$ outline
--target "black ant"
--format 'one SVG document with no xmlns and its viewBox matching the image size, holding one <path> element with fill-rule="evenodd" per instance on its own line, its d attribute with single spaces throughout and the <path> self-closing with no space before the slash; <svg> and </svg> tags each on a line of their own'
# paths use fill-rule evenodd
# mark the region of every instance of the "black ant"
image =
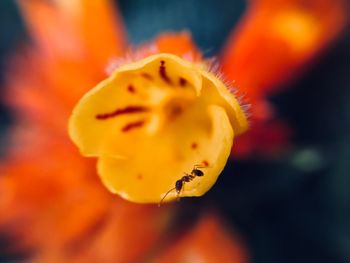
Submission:
<svg viewBox="0 0 350 263">
<path fill-rule="evenodd" d="M 169 190 L 164 196 L 161 200 L 158 206 L 160 206 L 165 198 L 171 191 L 176 190 L 177 194 L 178 197 L 184 185 L 184 183 L 192 181 L 196 176 L 199 177 L 204 176 L 204 172 L 197 168 L 205 168 L 205 166 L 203 166 L 195 165 L 192 170 L 190 174 L 186 173 L 185 174 L 182 178 L 176 181 L 175 186 L 175 187 Z"/>
</svg>

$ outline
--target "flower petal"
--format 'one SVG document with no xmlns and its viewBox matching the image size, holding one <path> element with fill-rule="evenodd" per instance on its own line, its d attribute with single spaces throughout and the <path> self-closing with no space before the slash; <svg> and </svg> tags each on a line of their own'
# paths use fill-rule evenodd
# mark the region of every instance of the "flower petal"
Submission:
<svg viewBox="0 0 350 263">
<path fill-rule="evenodd" d="M 223 71 L 228 78 L 236 81 L 242 91 L 247 93 L 251 99 L 270 94 L 283 87 L 284 83 L 293 78 L 317 55 L 336 39 L 347 24 L 348 4 L 346 0 L 309 0 L 306 5 L 303 1 L 293 0 L 262 0 L 258 1 L 250 1 L 248 8 L 239 25 L 231 34 L 222 55 L 221 63 Z"/>
<path fill-rule="evenodd" d="M 218 176 L 225 166 L 232 145 L 234 134 L 228 116 L 223 108 L 212 104 L 208 109 L 210 121 L 210 129 L 197 128 L 197 123 L 191 122 L 187 122 L 188 126 L 183 128 L 180 134 L 176 133 L 177 139 L 165 137 L 155 140 L 141 148 L 137 148 L 137 154 L 133 158 L 125 159 L 118 159 L 107 157 L 100 157 L 98 164 L 98 172 L 101 177 L 103 182 L 109 190 L 120 195 L 124 198 L 128 200 L 141 203 L 154 202 L 160 202 L 167 192 L 175 187 L 175 183 L 186 173 L 190 173 L 195 165 L 203 165 L 208 167 L 201 169 L 205 175 L 201 177 L 196 177 L 190 182 L 185 183 L 179 194 L 180 197 L 189 196 L 200 196 L 207 192 L 216 181 Z M 175 189 L 167 195 L 165 200 L 169 201 L 178 197 Z"/>
<path fill-rule="evenodd" d="M 203 84 L 202 95 L 205 100 L 210 101 L 225 108 L 230 120 L 236 135 L 241 134 L 247 130 L 248 126 L 248 121 L 245 114 L 236 98 L 233 94 L 233 90 L 223 84 L 223 82 L 216 77 L 211 73 L 201 70 L 201 73 L 203 77 Z"/>
<path fill-rule="evenodd" d="M 245 244 L 239 235 L 235 233 L 231 233 L 232 231 L 218 215 L 216 211 L 210 211 L 201 215 L 198 222 L 196 221 L 194 225 L 189 229 L 185 235 L 179 235 L 179 238 L 174 238 L 165 248 L 152 262 L 159 263 L 200 262 L 220 262 L 243 263 L 251 262 Z"/>
<path fill-rule="evenodd" d="M 158 108 L 162 106 L 162 101 L 166 102 L 169 98 L 173 98 L 177 96 L 189 97 L 199 96 L 201 86 L 201 77 L 198 71 L 194 67 L 194 65 L 174 55 L 168 54 L 158 54 L 147 58 L 137 62 L 125 65 L 116 70 L 109 78 L 102 82 L 84 96 L 80 101 L 74 110 L 69 123 L 69 132 L 72 139 L 78 146 L 83 154 L 88 156 L 107 155 L 111 157 L 116 157 L 130 154 L 130 147 L 119 147 L 124 140 L 132 140 L 135 144 L 140 143 L 144 140 L 144 133 L 140 134 L 137 129 L 132 132 L 127 132 L 132 128 L 145 126 L 151 132 L 157 114 Z M 165 65 L 162 72 L 162 64 L 164 61 Z M 186 83 L 182 84 L 181 80 L 186 81 Z"/>
<path fill-rule="evenodd" d="M 192 63 L 172 54 L 160 53 L 118 68 L 111 76 L 85 95 L 73 111 L 69 124 L 69 132 L 72 139 L 84 155 L 99 157 L 98 166 L 99 173 L 106 186 L 112 191 L 129 200 L 136 202 L 159 202 L 164 199 L 168 201 L 180 196 L 201 196 L 215 183 L 227 160 L 233 141 L 234 134 L 243 132 L 247 127 L 247 121 L 244 113 L 232 92 L 218 79 L 211 73 L 204 71 L 204 63 Z M 196 167 L 205 166 L 204 176 L 196 174 Z"/>
<path fill-rule="evenodd" d="M 92 0 L 76 0 L 72 1 L 60 0 L 49 1 L 39 0 L 34 1 L 18 0 L 18 4 L 31 34 L 39 45 L 41 50 L 53 56 L 66 57 L 84 59 L 88 59 L 90 64 L 103 70 L 112 56 L 117 56 L 121 55 L 125 47 L 125 38 L 123 30 L 123 25 L 119 15 L 114 9 L 111 0 L 102 0 L 98 1 Z"/>
<path fill-rule="evenodd" d="M 165 53 L 169 53 L 177 55 L 185 58 L 191 61 L 197 61 L 202 59 L 201 53 L 193 42 L 190 32 L 184 31 L 177 33 L 172 32 L 164 33 L 160 34 L 154 41 L 157 48 L 160 52 Z"/>
</svg>

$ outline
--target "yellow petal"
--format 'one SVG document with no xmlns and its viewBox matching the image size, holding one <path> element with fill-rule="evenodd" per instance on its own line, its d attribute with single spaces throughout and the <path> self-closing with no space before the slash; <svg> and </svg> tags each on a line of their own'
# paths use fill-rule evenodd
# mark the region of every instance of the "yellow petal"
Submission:
<svg viewBox="0 0 350 263">
<path fill-rule="evenodd" d="M 81 99 L 73 111 L 69 124 L 69 134 L 84 156 L 98 156 L 98 172 L 107 188 L 129 200 L 142 203 L 168 201 L 184 196 L 201 196 L 210 189 L 223 169 L 229 155 L 235 134 L 242 133 L 247 127 L 247 120 L 236 98 L 222 82 L 211 73 L 204 71 L 202 64 L 193 64 L 174 55 L 161 53 L 120 67 L 107 79 L 96 86 Z M 198 176 L 193 169 L 197 167 L 205 176 Z"/>
<path fill-rule="evenodd" d="M 187 100 L 199 95 L 202 86 L 200 74 L 194 65 L 173 55 L 167 54 L 158 54 L 137 62 L 125 65 L 116 70 L 110 77 L 96 86 L 81 99 L 73 111 L 69 124 L 69 133 L 71 138 L 79 148 L 83 155 L 92 156 L 107 155 L 113 157 L 118 157 L 128 154 L 128 150 L 119 147 L 121 141 L 125 139 L 135 143 L 143 141 L 144 131 L 154 132 L 155 118 L 160 121 L 156 126 L 161 129 L 162 117 L 158 113 L 173 103 L 177 97 Z M 132 129 L 132 132 L 125 132 L 129 127 L 136 128 L 137 125 L 145 129 Z"/>
<path fill-rule="evenodd" d="M 224 84 L 219 78 L 215 77 L 212 73 L 201 70 L 201 73 L 203 77 L 203 84 L 202 95 L 206 100 L 221 106 L 225 108 L 226 110 L 236 135 L 241 134 L 247 130 L 248 126 L 248 122 L 245 114 L 236 98 L 233 93 L 232 89 L 224 85 Z"/>
<path fill-rule="evenodd" d="M 152 202 L 159 203 L 168 191 L 175 187 L 175 182 L 183 177 L 185 173 L 190 173 L 195 165 L 203 166 L 208 165 L 206 168 L 198 168 L 203 171 L 204 176 L 196 177 L 190 182 L 185 183 L 182 190 L 180 192 L 179 197 L 190 196 L 200 196 L 207 192 L 214 184 L 225 165 L 230 153 L 234 135 L 228 116 L 223 108 L 215 105 L 208 106 L 208 116 L 211 123 L 207 130 L 202 127 L 196 127 L 196 123 L 186 123 L 189 125 L 183 127 L 183 132 L 177 135 L 177 139 L 164 137 L 154 141 L 145 147 L 140 148 L 134 145 L 137 154 L 133 158 L 123 159 L 119 159 L 107 157 L 100 157 L 98 163 L 98 172 L 101 177 L 104 184 L 111 192 L 116 193 L 128 200 L 140 203 L 145 203 Z M 165 201 L 169 201 L 178 197 L 176 190 L 174 188 L 166 197 Z"/>
</svg>

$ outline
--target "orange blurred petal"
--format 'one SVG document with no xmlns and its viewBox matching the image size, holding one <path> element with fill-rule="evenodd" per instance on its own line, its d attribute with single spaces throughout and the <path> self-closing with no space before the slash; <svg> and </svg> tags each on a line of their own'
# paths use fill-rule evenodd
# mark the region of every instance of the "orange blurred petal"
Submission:
<svg viewBox="0 0 350 263">
<path fill-rule="evenodd" d="M 49 55 L 79 59 L 89 59 L 89 63 L 93 64 L 98 68 L 104 69 L 111 57 L 120 56 L 124 50 L 125 42 L 123 27 L 120 16 L 115 9 L 110 0 L 102 0 L 98 1 L 92 0 L 77 0 L 73 1 L 61 0 L 48 1 L 42 0 L 17 0 L 26 23 L 31 34 L 39 45 L 40 49 Z"/>
<path fill-rule="evenodd" d="M 223 222 L 214 214 L 205 214 L 201 216 L 200 220 L 192 230 L 177 241 L 173 241 L 174 243 L 170 244 L 169 248 L 167 249 L 158 256 L 154 262 L 159 263 L 175 263 L 190 262 L 213 263 L 220 263 L 224 262 L 237 263 L 245 263 L 249 262 L 247 252 L 238 237 L 229 233 L 223 224 Z"/>
<path fill-rule="evenodd" d="M 279 155 L 283 151 L 287 150 L 289 141 L 293 134 L 291 129 L 286 122 L 279 120 L 271 120 L 267 121 L 255 120 L 254 121 L 251 126 L 251 130 L 247 133 L 244 134 L 239 137 L 232 151 L 232 156 L 239 158 L 244 158 L 249 156 L 256 155 L 267 157 L 275 157 Z"/>
<path fill-rule="evenodd" d="M 185 31 L 178 33 L 164 33 L 158 36 L 155 40 L 155 44 L 160 52 L 167 53 L 171 53 L 179 56 L 184 57 L 191 61 L 197 61 L 202 58 L 201 53 L 196 46 L 193 41 L 190 33 Z"/>
<path fill-rule="evenodd" d="M 171 217 L 171 207 L 160 209 L 156 206 L 137 205 L 127 202 L 108 193 L 102 185 L 94 172 L 93 162 L 88 162 L 77 153 L 72 145 L 67 144 L 58 137 L 53 137 L 40 143 L 40 135 L 46 136 L 38 131 L 33 138 L 38 142 L 31 144 L 32 153 L 21 151 L 19 155 L 13 153 L 4 165 L 0 167 L 0 222 L 1 231 L 8 231 L 13 240 L 9 243 L 10 249 L 18 252 L 28 250 L 33 253 L 35 262 L 76 262 L 90 262 L 91 259 L 104 262 L 111 262 L 118 258 L 122 262 L 139 262 L 150 249 L 154 247 L 168 224 Z M 132 249 L 128 248 L 132 243 Z"/>
<path fill-rule="evenodd" d="M 73 106 L 79 98 L 105 76 L 105 65 L 111 56 L 119 56 L 123 49 L 123 36 L 113 22 L 112 11 L 110 1 L 61 1 L 25 0 L 19 2 L 31 33 L 37 43 L 39 49 L 26 49 L 14 61 L 8 76 L 6 100 L 17 112 L 17 126 L 10 133 L 11 146 L 6 160 L 2 161 L 0 169 L 0 231 L 8 233 L 11 239 L 7 247 L 0 250 L 20 252 L 29 250 L 32 254 L 34 262 L 95 262 L 113 262 L 118 259 L 122 262 L 139 262 L 149 250 L 153 248 L 169 221 L 172 209 L 159 209 L 155 206 L 142 206 L 131 204 L 108 193 L 103 186 L 95 173 L 94 160 L 86 161 L 71 144 L 66 133 L 67 120 Z M 131 243 L 134 249 L 125 248 Z"/>
<path fill-rule="evenodd" d="M 250 1 L 248 9 L 237 29 L 231 35 L 222 55 L 222 63 L 223 71 L 229 79 L 235 80 L 240 90 L 254 101 L 266 93 L 277 88 L 282 84 L 294 77 L 299 70 L 337 37 L 346 24 L 347 8 L 345 0 L 312 0 L 308 1 L 290 0 L 261 0 L 257 1 Z"/>
<path fill-rule="evenodd" d="M 267 96 L 272 94 L 284 84 L 301 74 L 308 64 L 338 37 L 340 33 L 345 27 L 347 23 L 348 6 L 345 0 L 311 0 L 307 1 L 293 0 L 256 0 L 249 2 L 248 9 L 237 28 L 230 36 L 221 58 L 223 74 L 230 80 L 234 80 L 239 90 L 251 105 L 251 129 L 238 140 L 235 146 L 235 155 L 240 157 L 256 152 L 264 153 L 279 149 L 287 143 L 291 134 L 289 129 L 279 123 L 272 124 L 271 120 L 275 117 L 274 110 L 267 100 Z"/>
<path fill-rule="evenodd" d="M 111 1 L 105 0 L 51 0 L 17 0 L 31 34 L 39 49 L 25 50 L 26 57 L 17 58 L 8 81 L 8 91 L 6 100 L 13 106 L 18 114 L 17 126 L 11 133 L 12 146 L 6 160 L 2 161 L 0 168 L 0 230 L 9 234 L 13 238 L 7 247 L 8 251 L 20 252 L 22 250 L 32 252 L 33 262 L 143 262 L 149 251 L 154 251 L 165 229 L 169 226 L 173 208 L 140 205 L 132 204 L 110 194 L 104 188 L 95 173 L 94 162 L 82 158 L 68 140 L 66 133 L 67 118 L 76 100 L 103 78 L 105 66 L 111 57 L 120 56 L 124 49 L 124 35 L 119 16 L 114 17 Z M 204 220 L 187 238 L 195 244 L 204 258 L 212 259 L 223 247 L 222 262 L 235 262 L 230 259 L 243 262 L 235 243 L 225 234 L 218 221 Z M 192 42 L 188 33 L 162 35 L 155 41 L 159 51 L 172 53 L 194 59 L 201 57 L 200 53 Z M 199 250 L 201 246 L 208 247 L 212 236 L 216 237 L 219 243 L 214 243 L 213 252 Z"/>
</svg>

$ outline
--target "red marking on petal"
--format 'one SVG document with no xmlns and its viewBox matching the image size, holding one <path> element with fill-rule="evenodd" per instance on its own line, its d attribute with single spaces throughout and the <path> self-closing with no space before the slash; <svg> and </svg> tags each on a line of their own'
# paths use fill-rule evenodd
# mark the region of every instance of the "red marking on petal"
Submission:
<svg viewBox="0 0 350 263">
<path fill-rule="evenodd" d="M 115 111 L 108 113 L 98 114 L 94 117 L 99 120 L 104 120 L 106 119 L 115 117 L 119 115 L 128 114 L 140 113 L 149 111 L 149 108 L 142 106 L 127 106 L 127 107 L 119 109 L 116 109 Z"/>
<path fill-rule="evenodd" d="M 130 84 L 127 88 L 130 93 L 135 93 L 136 91 L 133 85 Z"/>
<path fill-rule="evenodd" d="M 160 76 L 166 83 L 171 84 L 171 79 L 167 76 L 166 72 L 165 61 L 161 60 L 163 61 L 160 61 L 161 65 L 160 63 L 159 74 Z"/>
<path fill-rule="evenodd" d="M 171 105 L 170 104 L 166 110 L 167 116 L 170 121 L 174 120 L 175 119 L 181 114 L 183 113 L 183 109 L 181 105 L 175 104 Z"/>
<path fill-rule="evenodd" d="M 193 149 L 197 149 L 198 148 L 198 144 L 194 142 L 194 143 L 191 144 L 191 148 Z"/>
<path fill-rule="evenodd" d="M 179 79 L 179 85 L 183 87 L 186 86 L 187 82 L 187 80 L 185 78 L 181 77 Z"/>
<path fill-rule="evenodd" d="M 152 81 L 153 79 L 152 75 L 148 74 L 150 73 L 143 72 L 142 74 L 141 72 L 141 76 L 146 79 Z"/>
<path fill-rule="evenodd" d="M 209 162 L 207 160 L 203 160 L 205 161 L 202 161 L 203 166 L 208 167 L 209 166 Z"/>
<path fill-rule="evenodd" d="M 127 132 L 133 129 L 142 127 L 143 126 L 145 122 L 144 120 L 142 120 L 138 121 L 129 123 L 122 128 L 121 131 L 123 132 Z"/>
</svg>

